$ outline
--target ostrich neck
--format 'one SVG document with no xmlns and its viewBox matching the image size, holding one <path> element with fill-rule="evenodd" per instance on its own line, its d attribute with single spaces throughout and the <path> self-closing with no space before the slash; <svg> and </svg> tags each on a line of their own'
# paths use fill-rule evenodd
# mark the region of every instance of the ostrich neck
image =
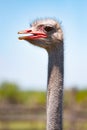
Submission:
<svg viewBox="0 0 87 130">
<path fill-rule="evenodd" d="M 62 102 L 63 98 L 62 100 L 63 96 L 63 43 L 59 43 L 62 45 L 59 45 L 55 48 L 52 50 L 48 52 L 48 59 L 49 57 L 48 61 L 49 59 L 48 64 L 48 86 L 47 90 L 48 88 L 47 95 L 47 130 L 62 130 L 62 104 L 63 100 Z"/>
</svg>

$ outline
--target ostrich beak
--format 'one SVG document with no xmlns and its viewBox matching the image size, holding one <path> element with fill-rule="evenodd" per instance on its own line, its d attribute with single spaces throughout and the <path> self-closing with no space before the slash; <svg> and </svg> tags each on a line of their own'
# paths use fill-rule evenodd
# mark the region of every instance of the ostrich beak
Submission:
<svg viewBox="0 0 87 130">
<path fill-rule="evenodd" d="M 46 38 L 48 36 L 44 33 L 36 31 L 32 31 L 32 29 L 30 29 L 28 30 L 19 31 L 18 34 L 24 34 L 24 35 L 19 37 L 19 40 L 29 40 L 41 38 Z"/>
</svg>

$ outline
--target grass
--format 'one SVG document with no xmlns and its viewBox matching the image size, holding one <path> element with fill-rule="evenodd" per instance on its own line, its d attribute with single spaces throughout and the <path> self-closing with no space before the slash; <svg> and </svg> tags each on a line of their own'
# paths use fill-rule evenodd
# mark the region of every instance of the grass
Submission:
<svg viewBox="0 0 87 130">
<path fill-rule="evenodd" d="M 23 122 L 19 121 L 20 122 L 14 121 L 16 122 L 10 122 L 4 123 L 0 122 L 0 128 L 1 130 L 4 126 L 4 128 L 9 128 L 10 130 L 15 129 L 15 130 L 18 129 L 45 129 L 45 122 L 40 122 L 42 121 L 37 122 L 37 121 L 32 122 L 24 121 Z"/>
<path fill-rule="evenodd" d="M 70 123 L 70 120 L 69 122 L 65 121 L 64 122 L 64 130 L 71 130 L 71 129 L 74 130 L 87 130 L 87 121 L 77 121 L 74 123 Z M 72 128 L 73 128 L 74 129 L 72 129 Z"/>
<path fill-rule="evenodd" d="M 44 107 L 46 107 L 46 92 L 42 92 L 28 91 L 21 91 L 20 89 L 19 94 L 19 96 L 16 95 L 16 97 L 22 97 L 19 99 L 23 100 L 21 101 L 23 104 L 24 105 L 25 105 L 29 107 L 29 108 L 33 108 L 37 107 L 42 109 L 42 105 Z M 76 90 L 75 95 L 70 91 L 72 90 L 65 90 L 64 93 L 64 111 L 65 109 L 69 111 L 69 106 L 71 109 L 72 102 L 74 98 L 75 102 L 74 102 L 78 107 L 80 104 L 80 108 L 86 108 L 87 111 L 87 90 Z M 9 130 L 16 129 L 14 130 L 19 129 L 39 129 L 39 130 L 43 129 L 45 130 L 46 128 L 46 123 L 43 121 L 38 121 L 34 120 L 36 121 L 17 121 L 3 122 L 5 123 L 0 122 L 0 130 L 4 129 L 8 127 L 9 127 Z M 78 121 L 78 119 L 75 124 L 76 125 L 72 124 L 71 123 L 69 120 L 64 120 L 64 130 L 71 130 L 71 127 L 75 127 L 76 129 L 74 130 L 87 130 L 87 120 L 85 121 L 80 121 L 82 120 Z M 2 91 L 0 91 L 0 99 L 1 101 L 1 97 Z M 84 111 L 83 112 L 87 113 L 84 110 L 85 109 L 81 109 Z M 37 115 L 36 110 L 34 114 L 36 113 Z M 43 116 L 42 117 L 43 119 Z"/>
<path fill-rule="evenodd" d="M 2 124 L 0 121 L 0 129 L 7 128 L 9 128 L 9 130 L 16 129 L 14 130 L 19 129 L 30 129 L 28 130 L 36 129 L 43 130 L 41 129 L 45 130 L 46 129 L 46 125 L 45 122 L 37 121 L 39 122 L 36 121 L 32 122 L 24 121 L 22 122 L 18 121 L 20 122 L 14 121 L 16 122 L 8 122 L 7 124 L 5 123 Z M 64 127 L 63 125 L 64 130 L 70 130 L 72 127 L 76 130 L 87 130 L 87 122 L 85 121 L 80 121 L 74 122 L 76 123 L 72 125 L 70 122 L 71 121 L 68 121 L 64 120 Z"/>
</svg>

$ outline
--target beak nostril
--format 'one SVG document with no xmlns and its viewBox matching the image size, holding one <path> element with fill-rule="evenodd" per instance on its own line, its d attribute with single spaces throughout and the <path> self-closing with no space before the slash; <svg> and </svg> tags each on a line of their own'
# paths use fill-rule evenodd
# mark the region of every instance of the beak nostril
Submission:
<svg viewBox="0 0 87 130">
<path fill-rule="evenodd" d="M 26 30 L 25 29 L 26 33 L 29 33 L 33 31 L 31 30 Z"/>
</svg>

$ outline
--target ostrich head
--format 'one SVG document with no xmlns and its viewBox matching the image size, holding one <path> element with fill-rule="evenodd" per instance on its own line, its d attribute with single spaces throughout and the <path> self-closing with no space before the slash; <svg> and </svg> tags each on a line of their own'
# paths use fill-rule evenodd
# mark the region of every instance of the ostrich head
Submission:
<svg viewBox="0 0 87 130">
<path fill-rule="evenodd" d="M 61 44 L 62 44 L 63 40 L 63 35 L 60 25 L 56 20 L 52 19 L 43 19 L 41 20 L 37 20 L 31 24 L 30 28 L 26 30 L 22 31 L 19 31 L 18 34 L 22 34 L 24 36 L 20 36 L 19 39 L 21 40 L 25 40 L 33 44 L 41 47 L 47 49 L 47 50 L 55 47 L 56 45 Z"/>
</svg>

